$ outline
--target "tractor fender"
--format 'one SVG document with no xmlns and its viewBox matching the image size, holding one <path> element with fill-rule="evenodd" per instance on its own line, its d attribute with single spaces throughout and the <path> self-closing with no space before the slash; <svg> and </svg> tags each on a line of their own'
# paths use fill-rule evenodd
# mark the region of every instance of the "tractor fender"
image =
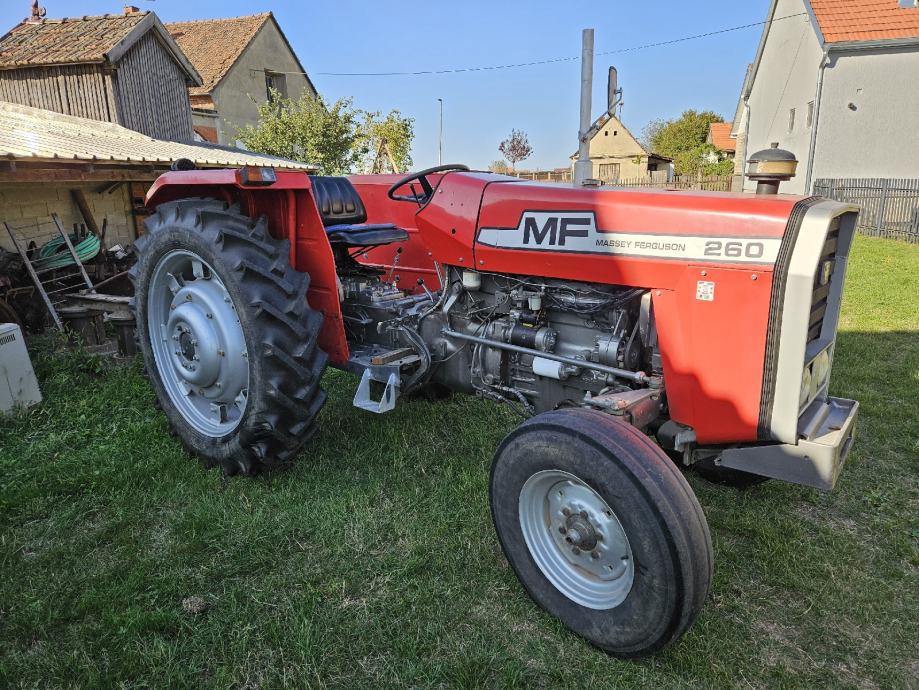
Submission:
<svg viewBox="0 0 919 690">
<path fill-rule="evenodd" d="M 337 278 L 332 250 L 314 197 L 308 171 L 275 170 L 276 182 L 245 185 L 241 169 L 215 169 L 211 170 L 169 171 L 158 177 L 146 194 L 145 206 L 152 211 L 163 203 L 188 198 L 210 198 L 238 206 L 241 213 L 253 219 L 266 217 L 270 234 L 276 239 L 288 239 L 290 243 L 290 263 L 295 269 L 310 274 L 309 303 L 324 314 L 324 320 L 319 343 L 333 365 L 344 366 L 348 363 L 349 353 L 338 296 Z"/>
</svg>

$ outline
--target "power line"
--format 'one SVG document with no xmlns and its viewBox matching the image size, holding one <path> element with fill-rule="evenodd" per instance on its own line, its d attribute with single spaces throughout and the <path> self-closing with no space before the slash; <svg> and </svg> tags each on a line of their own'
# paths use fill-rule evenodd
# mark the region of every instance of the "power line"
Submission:
<svg viewBox="0 0 919 690">
<path fill-rule="evenodd" d="M 314 76 L 365 77 L 412 76 L 437 75 L 509 69 L 545 65 L 579 60 L 581 56 L 570 56 L 524 62 L 497 65 L 430 70 L 377 72 L 313 72 Z M 598 52 L 594 55 L 605 55 L 618 54 L 675 44 L 768 24 L 783 20 L 807 15 L 807 11 L 768 20 L 741 25 L 679 38 L 620 49 Z M 284 74 L 305 74 L 300 72 L 287 72 Z"/>
</svg>

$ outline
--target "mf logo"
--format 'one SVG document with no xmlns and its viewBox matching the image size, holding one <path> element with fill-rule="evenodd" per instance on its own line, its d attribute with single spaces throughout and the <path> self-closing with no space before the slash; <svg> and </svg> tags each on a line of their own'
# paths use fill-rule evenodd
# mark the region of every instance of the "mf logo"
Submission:
<svg viewBox="0 0 919 690">
<path fill-rule="evenodd" d="M 522 233 L 522 245 L 527 246 L 564 247 L 571 240 L 579 238 L 588 238 L 595 230 L 595 220 L 593 212 L 549 212 L 527 211 L 522 214 L 518 228 Z"/>
</svg>

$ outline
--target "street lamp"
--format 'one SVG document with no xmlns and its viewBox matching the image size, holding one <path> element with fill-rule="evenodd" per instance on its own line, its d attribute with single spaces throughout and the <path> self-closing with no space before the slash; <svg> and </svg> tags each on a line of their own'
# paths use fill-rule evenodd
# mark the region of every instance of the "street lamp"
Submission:
<svg viewBox="0 0 919 690">
<path fill-rule="evenodd" d="M 439 133 L 438 156 L 438 165 L 443 165 L 443 159 L 442 155 L 443 149 L 443 99 L 438 97 L 439 106 L 440 110 L 439 125 Z"/>
</svg>

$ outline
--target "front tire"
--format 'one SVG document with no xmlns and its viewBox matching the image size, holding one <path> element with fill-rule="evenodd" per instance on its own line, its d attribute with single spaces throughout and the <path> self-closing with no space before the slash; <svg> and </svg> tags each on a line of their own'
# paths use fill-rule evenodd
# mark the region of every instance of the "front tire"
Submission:
<svg viewBox="0 0 919 690">
<path fill-rule="evenodd" d="M 712 545 L 705 517 L 687 482 L 655 443 L 638 430 L 604 413 L 579 408 L 543 413 L 523 423 L 505 438 L 495 455 L 491 473 L 490 500 L 495 529 L 509 563 L 534 601 L 590 642 L 615 656 L 632 657 L 655 653 L 678 639 L 693 624 L 709 592 L 713 565 Z"/>
<path fill-rule="evenodd" d="M 208 466 L 218 464 L 226 474 L 252 474 L 290 462 L 315 430 L 314 420 L 326 397 L 319 384 L 328 359 L 317 343 L 323 316 L 310 308 L 306 298 L 310 277 L 289 265 L 289 243 L 271 238 L 264 218 L 254 221 L 222 202 L 206 199 L 189 199 L 161 204 L 145 224 L 146 232 L 135 244 L 139 257 L 130 274 L 136 292 L 133 304 L 144 365 L 159 403 L 173 431 L 190 451 L 202 458 Z"/>
</svg>

